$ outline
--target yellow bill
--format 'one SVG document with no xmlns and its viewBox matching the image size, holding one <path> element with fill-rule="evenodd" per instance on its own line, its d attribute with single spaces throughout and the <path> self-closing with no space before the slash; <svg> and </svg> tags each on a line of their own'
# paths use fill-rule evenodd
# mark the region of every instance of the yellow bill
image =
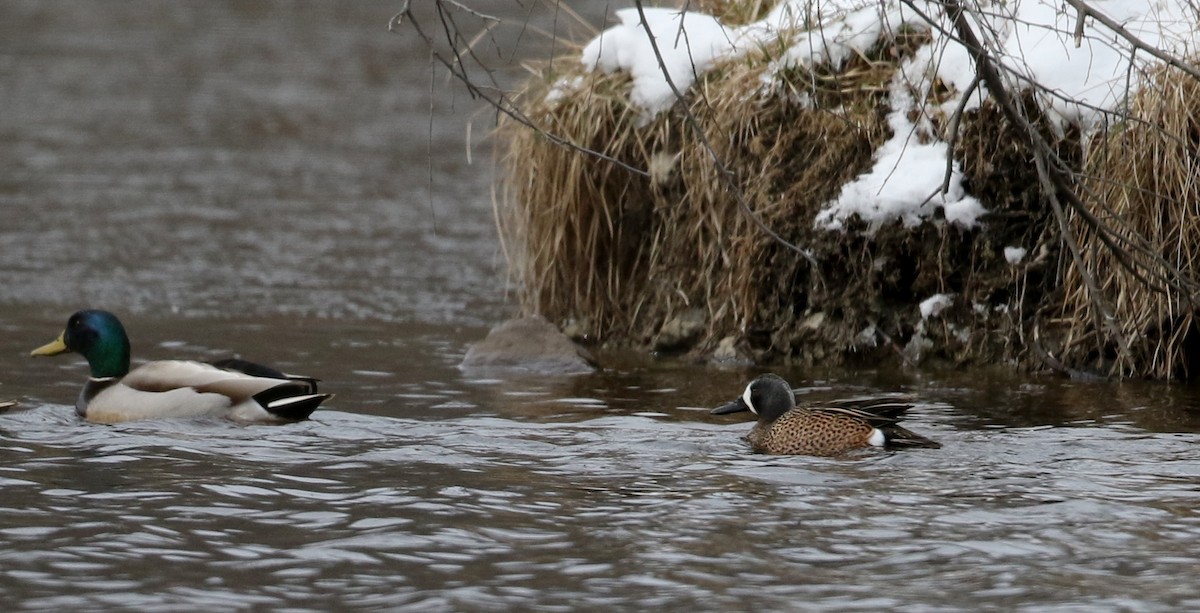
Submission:
<svg viewBox="0 0 1200 613">
<path fill-rule="evenodd" d="M 63 339 L 63 334 L 60 334 L 55 340 L 31 351 L 30 356 L 52 356 L 64 353 L 70 351 Z"/>
</svg>

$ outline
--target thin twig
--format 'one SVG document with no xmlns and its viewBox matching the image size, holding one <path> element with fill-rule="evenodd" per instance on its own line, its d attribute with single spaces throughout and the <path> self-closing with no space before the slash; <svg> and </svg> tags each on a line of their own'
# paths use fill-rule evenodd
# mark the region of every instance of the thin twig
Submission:
<svg viewBox="0 0 1200 613">
<path fill-rule="evenodd" d="M 411 0 L 406 0 L 402 6 L 402 10 L 389 20 L 389 31 L 396 32 L 395 28 L 405 21 L 409 23 L 430 49 L 434 59 L 448 70 L 452 76 L 463 84 L 472 96 L 480 99 L 516 122 L 537 132 L 544 138 L 557 145 L 610 163 L 637 176 L 650 177 L 648 172 L 625 163 L 610 155 L 581 146 L 562 137 L 541 129 L 531 120 L 517 109 L 504 94 L 493 95 L 475 83 L 467 73 L 466 68 L 461 62 L 462 58 L 456 51 L 454 61 L 448 59 L 436 51 L 433 39 L 427 34 L 411 11 Z M 439 4 L 448 0 L 436 0 Z"/>
<path fill-rule="evenodd" d="M 1143 41 L 1120 24 L 1111 18 L 1093 8 L 1081 0 L 1064 0 L 1070 5 L 1080 12 L 1080 14 L 1092 17 L 1137 48 L 1163 61 L 1169 65 L 1185 72 L 1200 81 L 1200 71 L 1175 57 Z M 1082 16 L 1079 22 L 1082 23 Z"/>
<path fill-rule="evenodd" d="M 980 81 L 978 72 L 962 95 L 960 101 L 950 119 L 946 135 L 947 148 L 946 167 L 941 190 L 943 194 L 948 194 L 953 172 L 954 153 L 957 142 L 960 123 L 970 98 L 976 90 Z"/>
</svg>

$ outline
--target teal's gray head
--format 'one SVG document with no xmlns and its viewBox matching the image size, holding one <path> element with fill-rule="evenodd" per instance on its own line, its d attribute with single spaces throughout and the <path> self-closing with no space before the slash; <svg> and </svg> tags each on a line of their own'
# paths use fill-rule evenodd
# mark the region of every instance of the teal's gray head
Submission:
<svg viewBox="0 0 1200 613">
<path fill-rule="evenodd" d="M 769 373 L 756 378 L 748 384 L 743 393 L 737 400 L 712 410 L 711 414 L 726 414 L 749 410 L 761 419 L 771 423 L 796 406 L 795 396 L 790 385 L 780 376 Z"/>
</svg>

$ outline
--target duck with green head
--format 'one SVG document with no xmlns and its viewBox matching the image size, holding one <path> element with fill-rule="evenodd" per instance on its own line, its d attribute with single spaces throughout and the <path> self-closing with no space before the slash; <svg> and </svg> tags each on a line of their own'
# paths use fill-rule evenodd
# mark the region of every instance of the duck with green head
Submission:
<svg viewBox="0 0 1200 613">
<path fill-rule="evenodd" d="M 317 379 L 286 374 L 272 368 L 241 360 L 226 360 L 210 364 L 195 361 L 175 360 L 148 362 L 130 371 L 130 343 L 124 327 L 114 314 L 100 310 L 81 310 L 71 316 L 62 334 L 55 340 L 30 352 L 34 356 L 51 356 L 69 352 L 80 353 L 89 363 L 90 375 L 76 403 L 76 413 L 90 421 L 108 423 L 158 418 L 220 416 L 243 422 L 304 420 L 332 395 L 317 392 Z"/>
<path fill-rule="evenodd" d="M 857 449 L 871 447 L 914 447 L 941 448 L 940 444 L 897 425 L 911 404 L 884 398 L 842 401 L 816 406 L 797 406 L 794 392 L 786 380 L 774 374 L 764 374 L 750 382 L 737 400 L 712 410 L 711 414 L 728 414 L 747 410 L 757 415 L 758 421 L 745 438 L 756 452 L 776 454 L 833 456 Z"/>
</svg>

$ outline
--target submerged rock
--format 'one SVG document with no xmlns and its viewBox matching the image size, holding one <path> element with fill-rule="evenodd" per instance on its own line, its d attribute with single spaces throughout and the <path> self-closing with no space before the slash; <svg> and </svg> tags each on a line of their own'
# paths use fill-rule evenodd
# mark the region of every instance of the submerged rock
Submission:
<svg viewBox="0 0 1200 613">
<path fill-rule="evenodd" d="M 549 374 L 580 374 L 595 371 L 594 360 L 588 351 L 574 342 L 541 316 L 533 315 L 513 319 L 500 324 L 493 328 L 484 339 L 470 348 L 459 367 L 465 369 L 510 369 Z"/>
</svg>

